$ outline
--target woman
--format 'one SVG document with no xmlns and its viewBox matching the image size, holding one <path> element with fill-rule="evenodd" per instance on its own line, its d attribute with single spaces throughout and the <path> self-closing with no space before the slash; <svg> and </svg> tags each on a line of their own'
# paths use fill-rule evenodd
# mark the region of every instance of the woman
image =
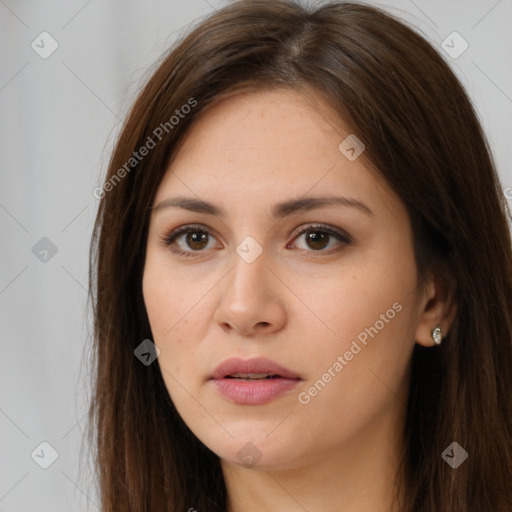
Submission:
<svg viewBox="0 0 512 512">
<path fill-rule="evenodd" d="M 91 286 L 95 318 L 96 391 L 90 413 L 95 432 L 103 510 L 292 511 L 512 511 L 512 324 L 512 255 L 506 203 L 486 140 L 469 99 L 448 65 L 422 37 L 388 14 L 369 6 L 335 2 L 309 9 L 291 1 L 239 1 L 213 14 L 173 48 L 143 89 L 129 115 L 112 157 L 104 186 L 96 192 L 101 199 L 91 250 Z"/>
</svg>

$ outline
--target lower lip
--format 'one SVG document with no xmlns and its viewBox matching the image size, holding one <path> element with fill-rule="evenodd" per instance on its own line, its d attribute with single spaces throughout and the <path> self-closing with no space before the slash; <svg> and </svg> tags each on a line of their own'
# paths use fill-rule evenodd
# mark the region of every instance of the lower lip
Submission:
<svg viewBox="0 0 512 512">
<path fill-rule="evenodd" d="M 213 380 L 217 390 L 225 397 L 236 404 L 243 405 L 256 405 L 268 403 L 282 395 L 288 392 L 298 384 L 299 380 L 295 379 L 279 378 L 248 381 L 224 378 L 222 379 Z"/>
</svg>

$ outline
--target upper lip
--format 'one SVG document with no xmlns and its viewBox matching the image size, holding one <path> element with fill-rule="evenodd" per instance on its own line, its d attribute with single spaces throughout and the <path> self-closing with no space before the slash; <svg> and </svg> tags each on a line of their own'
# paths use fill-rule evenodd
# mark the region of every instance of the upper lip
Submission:
<svg viewBox="0 0 512 512">
<path fill-rule="evenodd" d="M 264 358 L 254 358 L 245 360 L 238 358 L 230 358 L 219 364 L 212 374 L 212 379 L 217 380 L 237 373 L 242 374 L 254 373 L 255 374 L 262 374 L 266 373 L 284 378 L 293 379 L 300 379 L 299 375 L 268 359 Z"/>
</svg>

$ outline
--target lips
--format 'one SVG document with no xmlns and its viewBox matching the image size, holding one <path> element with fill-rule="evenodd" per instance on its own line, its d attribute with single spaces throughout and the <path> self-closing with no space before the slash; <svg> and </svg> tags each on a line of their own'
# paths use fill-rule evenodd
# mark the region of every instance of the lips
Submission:
<svg viewBox="0 0 512 512">
<path fill-rule="evenodd" d="M 229 401 L 238 405 L 259 405 L 268 403 L 284 394 L 289 393 L 302 380 L 300 376 L 276 363 L 267 359 L 259 358 L 244 360 L 237 358 L 225 360 L 216 368 L 210 379 L 218 392 Z"/>
<path fill-rule="evenodd" d="M 213 373 L 212 378 L 216 380 L 227 378 L 255 378 L 280 378 L 296 380 L 300 380 L 300 376 L 270 360 L 263 358 L 255 358 L 247 360 L 243 360 L 238 358 L 232 358 L 223 362 L 217 367 Z"/>
</svg>

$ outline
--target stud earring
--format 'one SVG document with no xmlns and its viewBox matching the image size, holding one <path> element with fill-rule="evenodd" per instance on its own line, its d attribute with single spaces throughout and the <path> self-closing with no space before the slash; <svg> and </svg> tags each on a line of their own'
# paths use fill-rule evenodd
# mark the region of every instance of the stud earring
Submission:
<svg viewBox="0 0 512 512">
<path fill-rule="evenodd" d="M 441 328 L 438 326 L 433 329 L 431 334 L 435 344 L 438 345 L 440 345 L 442 341 L 443 337 L 442 338 Z"/>
</svg>

